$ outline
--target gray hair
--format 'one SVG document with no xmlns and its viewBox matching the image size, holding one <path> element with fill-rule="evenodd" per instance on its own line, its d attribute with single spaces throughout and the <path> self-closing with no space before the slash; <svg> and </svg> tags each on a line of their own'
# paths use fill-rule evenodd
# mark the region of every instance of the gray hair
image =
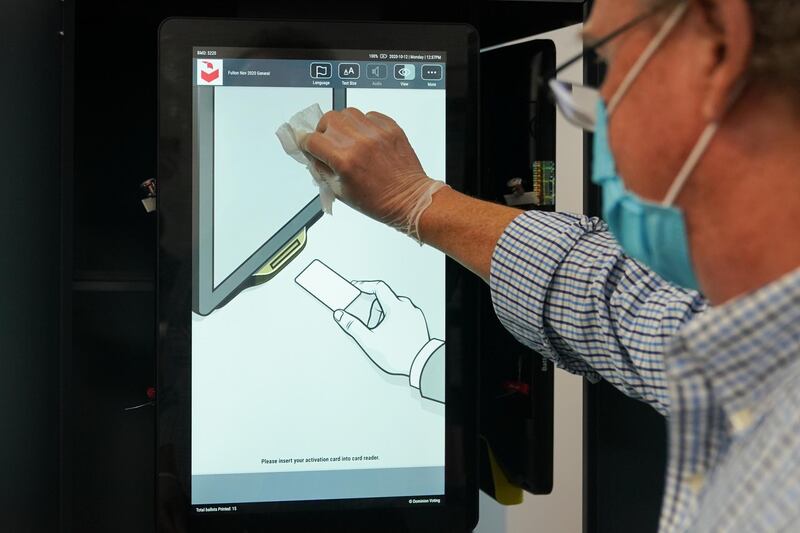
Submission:
<svg viewBox="0 0 800 533">
<path fill-rule="evenodd" d="M 796 91 L 800 91 L 800 3 L 796 0 L 748 0 L 753 11 L 755 32 L 752 66 L 754 75 L 758 77 L 772 77 L 782 83 L 787 83 Z"/>
<path fill-rule="evenodd" d="M 800 93 L 800 0 L 747 0 L 751 8 L 754 22 L 754 45 L 751 63 L 751 73 L 754 79 L 767 79 L 776 84 Z M 666 0 L 645 0 L 650 4 L 663 2 Z"/>
</svg>

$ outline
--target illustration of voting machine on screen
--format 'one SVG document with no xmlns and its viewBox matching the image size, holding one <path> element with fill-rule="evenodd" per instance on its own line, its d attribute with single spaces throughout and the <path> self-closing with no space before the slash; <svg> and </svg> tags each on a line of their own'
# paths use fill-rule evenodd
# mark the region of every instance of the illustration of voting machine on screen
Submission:
<svg viewBox="0 0 800 533">
<path fill-rule="evenodd" d="M 315 104 L 324 112 L 345 107 L 345 89 L 293 87 L 262 87 L 210 85 L 197 85 L 195 89 L 195 109 L 194 228 L 195 244 L 193 266 L 193 311 L 204 316 L 230 301 L 242 290 L 268 281 L 301 252 L 306 245 L 307 231 L 322 215 L 318 192 L 307 170 L 287 156 L 275 134 L 291 113 Z"/>
</svg>

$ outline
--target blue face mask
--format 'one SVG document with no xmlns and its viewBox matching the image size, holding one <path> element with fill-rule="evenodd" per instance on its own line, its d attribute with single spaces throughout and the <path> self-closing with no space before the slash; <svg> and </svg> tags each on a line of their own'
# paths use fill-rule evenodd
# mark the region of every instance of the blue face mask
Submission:
<svg viewBox="0 0 800 533">
<path fill-rule="evenodd" d="M 644 200 L 625 188 L 623 181 L 618 174 L 608 138 L 608 114 L 604 102 L 600 99 L 596 120 L 594 137 L 593 182 L 602 188 L 603 202 L 603 217 L 622 248 L 627 254 L 641 261 L 666 280 L 686 288 L 698 289 L 698 282 L 691 262 L 685 221 L 682 211 L 674 206 L 658 204 Z"/>
</svg>

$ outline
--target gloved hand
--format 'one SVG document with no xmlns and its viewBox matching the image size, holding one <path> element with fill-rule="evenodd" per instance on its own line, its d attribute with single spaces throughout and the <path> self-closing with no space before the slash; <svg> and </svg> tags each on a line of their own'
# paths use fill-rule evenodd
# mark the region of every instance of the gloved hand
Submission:
<svg viewBox="0 0 800 533">
<path fill-rule="evenodd" d="M 418 226 L 420 216 L 431 203 L 433 194 L 446 185 L 427 176 L 405 134 L 392 118 L 376 112 L 363 113 L 355 108 L 348 108 L 341 112 L 333 111 L 326 113 L 319 122 L 316 131 L 305 137 L 301 143 L 303 150 L 316 159 L 317 170 L 323 175 L 340 175 L 341 189 L 337 191 L 337 196 L 348 205 L 369 216 L 420 240 Z"/>
<path fill-rule="evenodd" d="M 407 297 L 398 297 L 388 285 L 381 281 L 352 281 L 353 285 L 367 294 L 374 294 L 383 310 L 384 318 L 374 329 L 370 329 L 356 317 L 343 310 L 335 310 L 334 318 L 341 328 L 354 339 L 366 354 L 376 365 L 389 374 L 409 376 L 415 358 L 431 339 L 424 314 Z"/>
</svg>

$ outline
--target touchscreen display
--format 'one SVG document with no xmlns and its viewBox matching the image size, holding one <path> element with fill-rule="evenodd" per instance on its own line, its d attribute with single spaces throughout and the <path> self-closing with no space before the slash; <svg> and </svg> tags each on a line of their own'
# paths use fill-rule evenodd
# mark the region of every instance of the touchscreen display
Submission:
<svg viewBox="0 0 800 533">
<path fill-rule="evenodd" d="M 316 103 L 324 112 L 348 107 L 381 112 L 395 119 L 405 132 L 428 175 L 446 181 L 446 56 L 441 52 L 252 49 L 199 47 L 193 49 L 193 205 L 194 237 L 191 381 L 191 502 L 197 513 L 234 512 L 254 503 L 352 500 L 362 506 L 367 498 L 388 505 L 442 505 L 445 493 L 445 255 L 362 215 L 340 202 L 334 203 L 332 216 L 322 214 L 318 191 L 307 169 L 285 153 L 275 131 L 296 113 Z"/>
</svg>

